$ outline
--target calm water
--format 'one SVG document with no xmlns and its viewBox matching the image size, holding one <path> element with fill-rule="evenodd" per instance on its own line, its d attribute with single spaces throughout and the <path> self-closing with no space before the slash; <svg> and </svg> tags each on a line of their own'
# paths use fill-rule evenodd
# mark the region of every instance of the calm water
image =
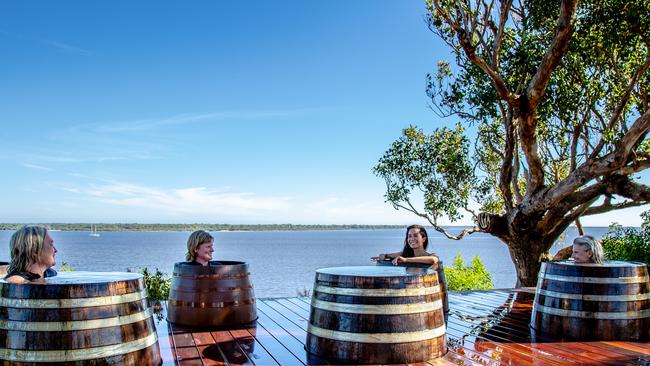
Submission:
<svg viewBox="0 0 650 366">
<path fill-rule="evenodd" d="M 215 260 L 236 260 L 249 262 L 256 297 L 294 296 L 303 289 L 311 289 L 316 269 L 326 267 L 360 265 L 373 265 L 369 257 L 384 252 L 393 252 L 401 250 L 404 238 L 404 229 L 386 229 L 382 230 L 325 231 L 211 232 L 215 238 Z M 90 237 L 88 232 L 53 231 L 52 235 L 58 250 L 56 263 L 68 262 L 75 270 L 92 271 L 125 271 L 129 268 L 143 267 L 158 268 L 167 273 L 172 273 L 174 262 L 183 261 L 189 232 L 100 232 L 101 237 Z M 513 287 L 516 281 L 515 270 L 505 245 L 493 237 L 485 234 L 475 234 L 460 241 L 448 240 L 432 230 L 428 230 L 430 237 L 430 249 L 440 255 L 448 266 L 457 253 L 462 253 L 468 263 L 474 255 L 480 256 L 493 277 L 495 288 Z M 561 243 L 555 245 L 553 252 L 571 242 L 577 234 L 576 229 L 569 229 Z M 587 228 L 586 232 L 600 238 L 607 232 L 607 228 Z M 0 231 L 0 242 L 7 248 L 12 231 Z M 0 260 L 9 261 L 8 250 L 0 252 Z"/>
</svg>

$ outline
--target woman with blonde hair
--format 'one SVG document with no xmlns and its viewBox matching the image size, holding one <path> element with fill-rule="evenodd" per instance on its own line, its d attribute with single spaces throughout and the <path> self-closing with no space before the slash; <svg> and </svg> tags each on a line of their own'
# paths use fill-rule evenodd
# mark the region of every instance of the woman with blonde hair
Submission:
<svg viewBox="0 0 650 366">
<path fill-rule="evenodd" d="M 602 264 L 604 260 L 604 252 L 601 243 L 592 236 L 588 235 L 583 235 L 574 239 L 571 258 L 573 258 L 576 263 L 591 263 Z"/>
<path fill-rule="evenodd" d="M 192 233 L 188 239 L 187 244 L 186 260 L 192 265 L 199 265 L 208 266 L 209 262 L 212 258 L 214 239 L 207 231 L 199 230 Z"/>
<path fill-rule="evenodd" d="M 56 276 L 57 272 L 50 267 L 56 265 L 55 254 L 58 252 L 54 245 L 54 241 L 46 228 L 40 226 L 26 225 L 17 230 L 12 236 L 10 240 L 10 254 L 11 258 L 7 274 L 4 279 L 10 283 L 28 283 L 37 279 Z"/>
</svg>

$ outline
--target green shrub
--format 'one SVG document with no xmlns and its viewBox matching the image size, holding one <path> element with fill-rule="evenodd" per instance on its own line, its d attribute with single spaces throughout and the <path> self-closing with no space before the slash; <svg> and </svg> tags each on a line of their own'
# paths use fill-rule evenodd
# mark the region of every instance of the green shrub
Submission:
<svg viewBox="0 0 650 366">
<path fill-rule="evenodd" d="M 639 261 L 647 264 L 650 263 L 650 211 L 646 211 L 641 214 L 643 221 L 641 229 L 635 228 L 627 228 L 615 223 L 610 225 L 608 233 L 603 238 L 602 243 L 606 258 L 610 260 Z"/>
<path fill-rule="evenodd" d="M 465 266 L 464 261 L 460 253 L 453 258 L 452 266 L 445 266 L 445 273 L 447 281 L 447 286 L 448 290 L 487 290 L 492 288 L 493 286 L 491 275 L 487 270 L 478 255 L 473 258 L 471 266 Z"/>
<path fill-rule="evenodd" d="M 148 268 L 143 268 L 140 272 L 144 278 L 144 282 L 148 292 L 148 296 L 150 300 L 156 301 L 160 301 L 167 300 L 169 293 L 171 285 L 171 278 L 168 278 L 164 272 L 161 272 L 157 267 L 154 273 L 149 272 Z"/>
<path fill-rule="evenodd" d="M 61 266 L 58 268 L 58 272 L 70 272 L 75 271 L 73 267 L 68 263 L 67 262 L 63 262 Z"/>
</svg>

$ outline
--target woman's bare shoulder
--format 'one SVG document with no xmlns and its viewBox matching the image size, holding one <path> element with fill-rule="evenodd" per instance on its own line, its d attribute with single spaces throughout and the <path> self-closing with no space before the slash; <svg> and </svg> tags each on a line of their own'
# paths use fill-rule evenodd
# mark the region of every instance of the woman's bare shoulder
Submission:
<svg viewBox="0 0 650 366">
<path fill-rule="evenodd" d="M 17 275 L 13 275 L 5 279 L 8 283 L 17 284 L 25 284 L 30 282 L 21 276 Z"/>
</svg>

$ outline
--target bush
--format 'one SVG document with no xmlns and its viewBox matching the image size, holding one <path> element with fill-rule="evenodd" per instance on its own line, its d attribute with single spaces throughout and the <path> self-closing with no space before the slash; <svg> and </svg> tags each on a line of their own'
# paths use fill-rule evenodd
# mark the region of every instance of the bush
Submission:
<svg viewBox="0 0 650 366">
<path fill-rule="evenodd" d="M 608 233 L 603 238 L 602 243 L 606 258 L 610 260 L 637 261 L 639 262 L 650 263 L 650 211 L 646 211 L 641 214 L 643 221 L 641 229 L 635 228 L 627 228 L 615 223 L 610 225 Z"/>
<path fill-rule="evenodd" d="M 171 278 L 167 278 L 167 275 L 163 272 L 161 272 L 157 267 L 155 273 L 151 273 L 146 267 L 139 272 L 144 276 L 144 282 L 146 287 L 148 291 L 148 296 L 150 300 L 156 301 L 160 301 L 167 300 L 168 298 L 171 285 Z"/>
<path fill-rule="evenodd" d="M 453 258 L 452 266 L 445 266 L 445 273 L 447 281 L 447 286 L 448 290 L 487 290 L 492 288 L 493 286 L 491 275 L 487 270 L 478 255 L 473 258 L 471 266 L 465 266 L 464 261 L 460 253 Z"/>
<path fill-rule="evenodd" d="M 67 262 L 63 262 L 61 266 L 59 267 L 58 272 L 71 272 L 75 271 L 73 267 L 68 263 Z"/>
</svg>

